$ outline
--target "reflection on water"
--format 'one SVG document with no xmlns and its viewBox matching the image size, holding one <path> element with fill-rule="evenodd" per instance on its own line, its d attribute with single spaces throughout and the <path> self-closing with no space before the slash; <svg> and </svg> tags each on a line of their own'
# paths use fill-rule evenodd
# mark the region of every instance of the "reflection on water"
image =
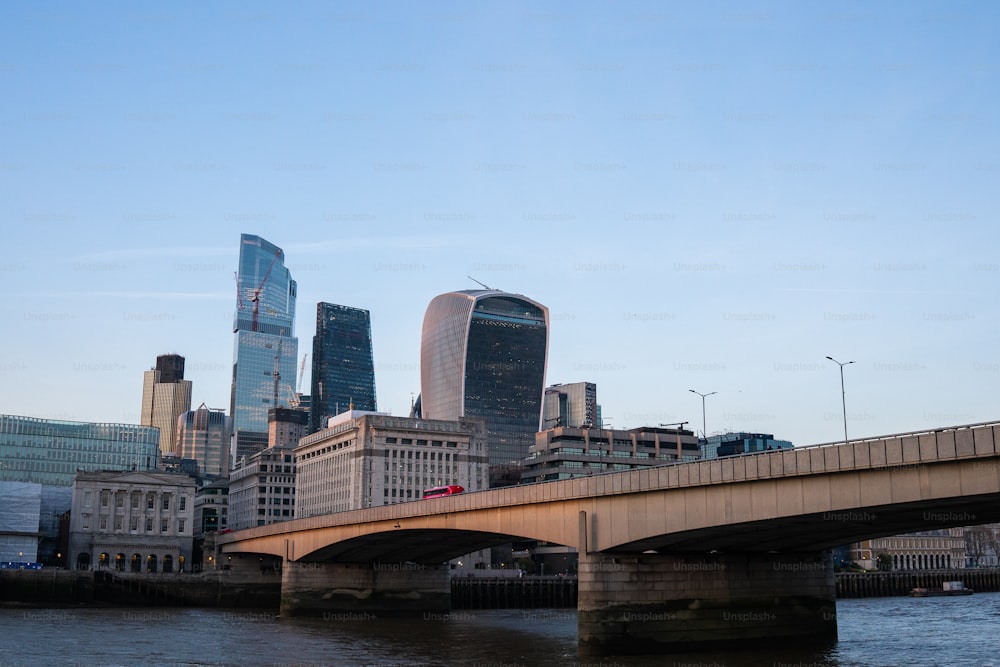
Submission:
<svg viewBox="0 0 1000 667">
<path fill-rule="evenodd" d="M 271 611 L 159 608 L 18 610 L 0 608 L 0 667 L 51 665 L 106 667 L 145 665 L 377 666 L 382 667 L 528 667 L 552 665 L 566 667 L 857 667 L 900 665 L 980 667 L 1000 666 L 1000 593 L 957 598 L 889 598 L 840 601 L 838 607 L 840 638 L 836 645 L 809 650 L 775 646 L 764 650 L 578 659 L 575 612 L 570 610 L 455 611 L 449 614 L 428 614 L 416 619 L 381 618 L 371 614 L 333 614 L 324 619 L 280 619 Z"/>
</svg>

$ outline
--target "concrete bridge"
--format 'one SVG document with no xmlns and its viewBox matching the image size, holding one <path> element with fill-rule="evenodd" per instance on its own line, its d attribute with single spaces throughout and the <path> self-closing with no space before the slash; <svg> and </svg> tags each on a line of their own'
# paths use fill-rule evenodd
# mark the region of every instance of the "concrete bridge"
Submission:
<svg viewBox="0 0 1000 667">
<path fill-rule="evenodd" d="M 571 546 L 579 551 L 579 639 L 582 654 L 650 653 L 728 644 L 743 645 L 779 640 L 811 642 L 836 638 L 835 586 L 829 548 L 864 539 L 915 531 L 1000 521 L 1000 421 L 866 439 L 507 488 L 288 521 L 220 536 L 223 553 L 269 554 L 282 558 L 282 614 L 316 614 L 334 611 L 442 611 L 450 605 L 447 560 L 486 547 L 529 539 Z"/>
</svg>

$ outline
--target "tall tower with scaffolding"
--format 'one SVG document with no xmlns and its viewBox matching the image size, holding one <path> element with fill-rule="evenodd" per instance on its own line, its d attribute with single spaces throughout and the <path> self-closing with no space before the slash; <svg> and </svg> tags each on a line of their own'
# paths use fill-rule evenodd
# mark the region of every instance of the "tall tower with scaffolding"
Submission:
<svg viewBox="0 0 1000 667">
<path fill-rule="evenodd" d="M 294 390 L 280 383 L 280 378 L 295 378 L 299 343 L 294 334 L 294 322 L 297 284 L 284 264 L 285 256 L 283 249 L 258 236 L 243 233 L 241 237 L 239 268 L 237 272 L 237 307 L 233 329 L 235 336 L 230 413 L 233 421 L 233 461 L 266 448 L 268 444 L 268 410 L 295 402 Z"/>
</svg>

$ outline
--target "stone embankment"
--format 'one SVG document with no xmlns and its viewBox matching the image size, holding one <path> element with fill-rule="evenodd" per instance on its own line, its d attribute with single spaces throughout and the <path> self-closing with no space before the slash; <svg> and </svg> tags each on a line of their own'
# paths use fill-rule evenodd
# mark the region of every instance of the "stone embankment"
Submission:
<svg viewBox="0 0 1000 667">
<path fill-rule="evenodd" d="M 56 606 L 61 605 L 121 605 L 277 608 L 280 595 L 280 575 L 252 575 L 221 572 L 158 574 L 129 573 L 109 571 L 74 571 L 54 569 L 36 570 L 0 570 L 0 605 Z"/>
</svg>

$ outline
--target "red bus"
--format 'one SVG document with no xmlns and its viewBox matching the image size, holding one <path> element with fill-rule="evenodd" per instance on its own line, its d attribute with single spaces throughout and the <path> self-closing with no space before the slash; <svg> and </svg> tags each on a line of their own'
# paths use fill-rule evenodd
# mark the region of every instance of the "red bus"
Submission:
<svg viewBox="0 0 1000 667">
<path fill-rule="evenodd" d="M 448 485 L 429 488 L 423 491 L 423 499 L 435 498 L 459 494 L 464 492 L 464 487 L 457 485 Z"/>
</svg>

